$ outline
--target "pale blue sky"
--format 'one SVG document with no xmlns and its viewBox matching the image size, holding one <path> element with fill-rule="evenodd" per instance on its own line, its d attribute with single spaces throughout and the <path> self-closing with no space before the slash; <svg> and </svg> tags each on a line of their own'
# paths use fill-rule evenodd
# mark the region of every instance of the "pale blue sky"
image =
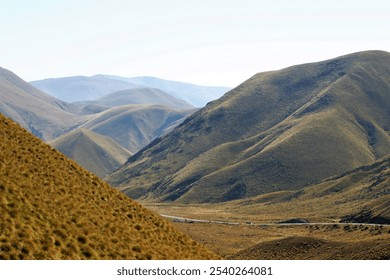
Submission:
<svg viewBox="0 0 390 280">
<path fill-rule="evenodd" d="M 218 85 L 235 86 L 258 72 L 278 69 L 296 64 L 321 60 L 353 52 L 371 49 L 390 51 L 390 1 L 336 0 L 319 1 L 287 0 L 197 0 L 193 1 L 175 0 L 35 0 L 0 0 L 0 66 L 9 69 L 28 81 L 52 77 L 79 75 L 110 74 L 130 77 L 146 75 L 207 85 Z"/>
</svg>

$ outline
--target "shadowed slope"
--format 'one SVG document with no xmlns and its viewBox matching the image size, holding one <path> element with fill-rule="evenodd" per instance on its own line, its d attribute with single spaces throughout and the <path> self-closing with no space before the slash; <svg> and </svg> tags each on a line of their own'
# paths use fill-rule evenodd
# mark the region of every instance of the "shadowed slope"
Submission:
<svg viewBox="0 0 390 280">
<path fill-rule="evenodd" d="M 100 135 L 86 129 L 78 129 L 53 140 L 49 144 L 60 151 L 70 158 L 74 160 L 83 167 L 92 172 L 100 177 L 103 177 L 117 169 L 121 165 L 133 154 L 108 137 Z"/>
<path fill-rule="evenodd" d="M 300 189 L 323 179 L 372 162 L 388 154 L 390 147 L 390 118 L 388 109 L 390 105 L 390 56 L 387 52 L 369 51 L 345 56 L 321 62 L 294 66 L 282 70 L 258 74 L 194 114 L 167 136 L 158 139 L 130 159 L 126 165 L 109 177 L 109 181 L 132 197 L 170 201 L 175 200 L 185 202 L 216 202 L 254 196 L 275 191 Z"/>
<path fill-rule="evenodd" d="M 169 222 L 152 213 L 114 189 L 104 182 L 30 134 L 12 121 L 0 115 L 0 259 L 205 259 L 218 257 L 183 234 L 174 229 Z"/>
</svg>

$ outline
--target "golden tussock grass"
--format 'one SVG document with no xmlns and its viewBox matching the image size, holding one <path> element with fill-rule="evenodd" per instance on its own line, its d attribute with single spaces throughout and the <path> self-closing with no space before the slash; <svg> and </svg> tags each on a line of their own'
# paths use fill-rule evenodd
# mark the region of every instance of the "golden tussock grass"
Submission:
<svg viewBox="0 0 390 280">
<path fill-rule="evenodd" d="M 27 132 L 12 121 L 0 115 L 0 259 L 219 259 L 218 255 L 213 253 L 173 227 L 170 223 L 125 196 L 94 175 L 88 172 L 66 157 Z"/>
</svg>

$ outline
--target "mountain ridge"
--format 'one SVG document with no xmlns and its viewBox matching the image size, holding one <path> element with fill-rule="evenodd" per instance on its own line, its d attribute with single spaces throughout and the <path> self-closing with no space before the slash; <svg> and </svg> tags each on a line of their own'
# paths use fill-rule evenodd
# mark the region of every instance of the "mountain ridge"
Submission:
<svg viewBox="0 0 390 280">
<path fill-rule="evenodd" d="M 154 77 L 145 76 L 129 78 L 119 76 L 98 74 L 90 77 L 82 76 L 76 76 L 57 78 L 52 78 L 29 82 L 33 85 L 44 92 L 70 103 L 89 100 L 93 100 L 107 94 L 122 90 L 142 88 L 158 89 L 163 91 L 178 99 L 183 100 L 195 107 L 202 107 L 208 102 L 218 98 L 231 88 L 226 87 L 204 86 L 183 82 L 166 80 Z"/>
<path fill-rule="evenodd" d="M 215 202 L 247 197 L 275 191 L 299 189 L 336 174 L 370 163 L 387 154 L 390 149 L 390 138 L 388 133 L 390 125 L 388 112 L 390 83 L 389 53 L 380 51 L 368 51 L 348 55 L 324 61 L 289 67 L 281 70 L 259 73 L 192 115 L 165 137 L 157 139 L 127 161 L 125 166 L 106 179 L 130 196 L 137 198 L 161 201 L 200 202 Z M 138 176 L 141 169 L 143 176 Z"/>
</svg>

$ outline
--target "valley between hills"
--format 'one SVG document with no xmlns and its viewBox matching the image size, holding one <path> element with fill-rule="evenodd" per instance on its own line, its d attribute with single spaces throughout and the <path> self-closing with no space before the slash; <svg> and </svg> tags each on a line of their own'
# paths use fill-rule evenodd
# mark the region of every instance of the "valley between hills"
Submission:
<svg viewBox="0 0 390 280">
<path fill-rule="evenodd" d="M 281 70 L 258 73 L 234 89 L 205 87 L 147 77 L 128 78 L 105 75 L 51 79 L 27 83 L 8 70 L 0 69 L 0 112 L 21 125 L 1 116 L 1 201 L 0 257 L 4 259 L 322 259 L 390 259 L 390 54 L 383 51 L 365 51 L 317 62 L 293 66 Z"/>
</svg>

